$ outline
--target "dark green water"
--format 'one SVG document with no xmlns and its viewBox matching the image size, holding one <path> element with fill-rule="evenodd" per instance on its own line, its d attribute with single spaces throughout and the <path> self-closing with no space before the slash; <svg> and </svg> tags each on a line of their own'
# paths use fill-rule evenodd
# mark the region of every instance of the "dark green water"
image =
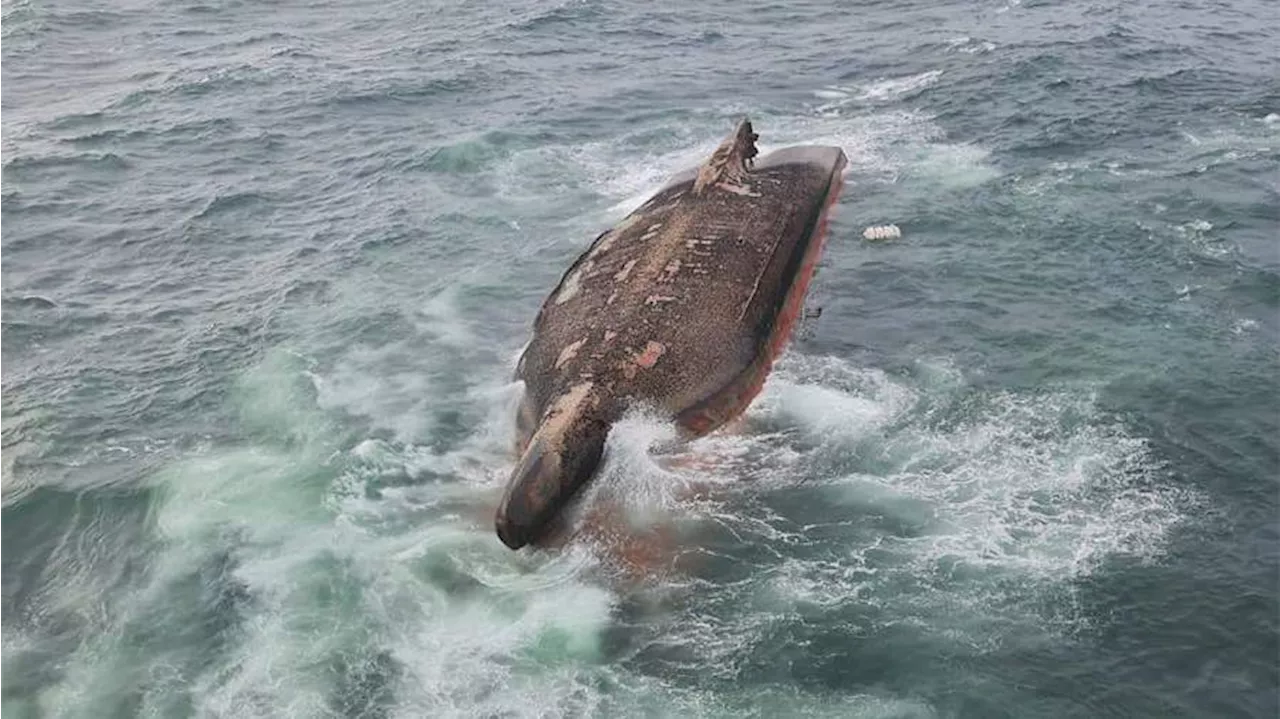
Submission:
<svg viewBox="0 0 1280 719">
<path fill-rule="evenodd" d="M 696 3 L 486 3 L 5 0 L 3 21 L 3 712 L 11 717 L 809 716 L 908 717 L 1275 717 L 1280 656 L 1280 15 L 1272 2 Z M 515 555 L 496 541 L 489 514 L 510 468 L 511 369 L 542 298 L 574 256 L 672 173 L 702 156 L 747 112 L 767 145 L 839 143 L 851 168 L 805 324 L 740 431 L 697 442 L 694 463 L 664 463 L 650 447 L 671 430 L 639 417 L 617 430 L 598 493 L 624 497 L 636 521 L 678 522 L 691 569 L 637 585 L 620 580 L 596 546 Z M 863 227 L 894 222 L 902 240 L 866 243 Z M 695 502 L 678 490 L 695 481 L 716 489 Z"/>
</svg>

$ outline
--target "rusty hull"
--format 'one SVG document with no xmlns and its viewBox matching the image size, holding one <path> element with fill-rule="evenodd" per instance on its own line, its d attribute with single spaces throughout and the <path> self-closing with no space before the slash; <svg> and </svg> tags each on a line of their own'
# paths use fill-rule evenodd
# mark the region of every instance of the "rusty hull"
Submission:
<svg viewBox="0 0 1280 719">
<path fill-rule="evenodd" d="M 756 160 L 755 132 L 745 119 L 701 167 L 681 174 L 612 229 L 600 235 L 570 267 L 543 305 L 515 374 L 526 386 L 518 417 L 518 449 L 522 455 L 497 514 L 496 529 L 503 542 L 513 549 L 539 541 L 557 515 L 598 469 L 610 426 L 631 406 L 642 403 L 672 417 L 691 437 L 709 433 L 743 411 L 760 389 L 799 312 L 823 242 L 828 211 L 839 195 L 846 158 L 838 147 L 806 146 L 782 149 Z"/>
</svg>

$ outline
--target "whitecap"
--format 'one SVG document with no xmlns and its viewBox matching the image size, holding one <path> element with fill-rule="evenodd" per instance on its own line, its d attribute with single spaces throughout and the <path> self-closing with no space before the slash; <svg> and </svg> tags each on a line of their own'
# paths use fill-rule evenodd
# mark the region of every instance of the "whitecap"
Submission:
<svg viewBox="0 0 1280 719">
<path fill-rule="evenodd" d="M 944 72 L 940 68 L 920 73 L 906 76 L 882 79 L 876 81 L 863 87 L 858 99 L 881 102 L 895 100 L 917 93 L 935 84 Z"/>
</svg>

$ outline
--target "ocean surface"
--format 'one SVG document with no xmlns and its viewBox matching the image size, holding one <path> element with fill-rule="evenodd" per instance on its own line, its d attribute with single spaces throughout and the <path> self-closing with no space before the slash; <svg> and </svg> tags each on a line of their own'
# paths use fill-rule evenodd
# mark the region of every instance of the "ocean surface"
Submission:
<svg viewBox="0 0 1280 719">
<path fill-rule="evenodd" d="M 1011 717 L 1277 717 L 1280 699 L 1280 14 L 1274 0 L 1032 0 L 808 2 L 427 1 L 3 0 L 3 716 L 22 717 Z M 628 531 L 675 536 L 637 577 L 598 542 L 513 554 L 496 540 L 491 514 L 512 465 L 513 366 L 542 300 L 575 256 L 675 172 L 703 158 L 744 114 L 752 117 L 764 147 L 835 142 L 849 155 L 849 173 L 802 327 L 741 426 L 681 447 L 663 422 L 632 415 L 611 435 L 608 463 L 586 502 L 622 501 Z M 902 238 L 869 243 L 862 230 L 893 222 Z"/>
</svg>

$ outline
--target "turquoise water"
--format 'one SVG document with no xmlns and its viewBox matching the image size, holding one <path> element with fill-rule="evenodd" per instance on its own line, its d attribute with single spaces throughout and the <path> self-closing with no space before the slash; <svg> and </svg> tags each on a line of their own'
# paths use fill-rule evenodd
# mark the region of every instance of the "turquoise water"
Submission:
<svg viewBox="0 0 1280 719">
<path fill-rule="evenodd" d="M 592 2 L 462 3 L 6 0 L 3 9 L 3 704 L 5 717 L 813 716 L 868 717 L 1275 717 L 1280 649 L 1280 391 L 1280 22 L 1271 3 L 1084 2 L 656 4 Z M 670 427 L 637 415 L 611 436 L 610 459 L 588 502 L 622 501 L 632 524 L 679 528 L 648 576 L 626 575 L 599 543 L 550 552 L 508 552 L 492 533 L 491 514 L 511 465 L 512 368 L 542 299 L 577 253 L 675 172 L 706 154 L 742 114 L 751 114 L 764 147 L 829 142 L 844 147 L 851 166 L 803 327 L 741 428 L 672 450 Z M 900 225 L 900 241 L 863 241 L 867 225 Z"/>
</svg>

